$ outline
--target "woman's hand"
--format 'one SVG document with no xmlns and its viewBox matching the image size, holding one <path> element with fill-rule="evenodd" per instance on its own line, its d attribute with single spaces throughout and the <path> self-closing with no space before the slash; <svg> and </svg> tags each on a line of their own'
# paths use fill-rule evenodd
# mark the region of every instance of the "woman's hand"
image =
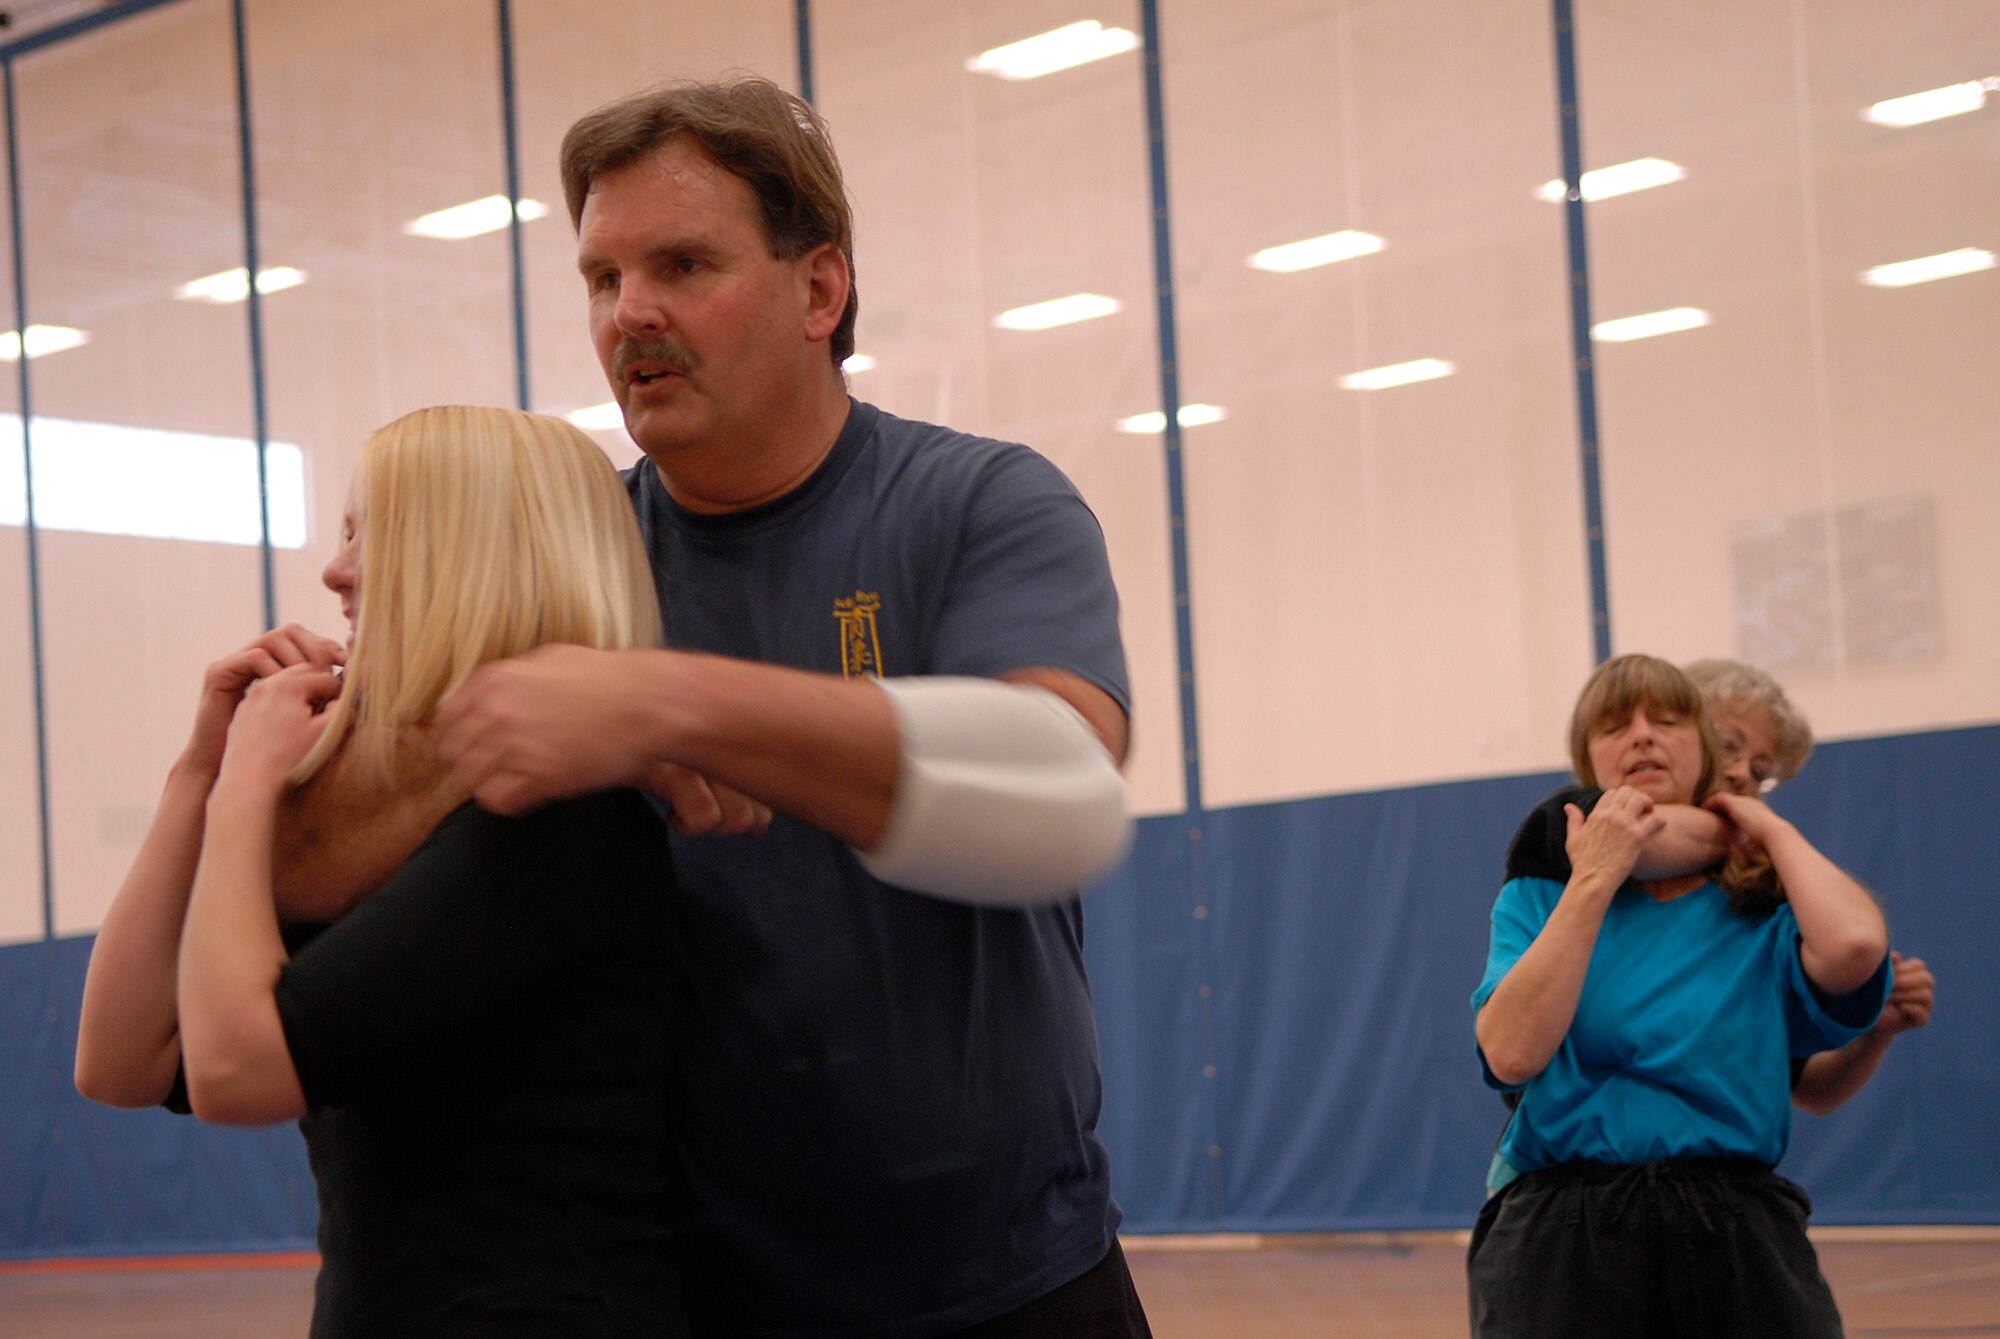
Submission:
<svg viewBox="0 0 2000 1339">
<path fill-rule="evenodd" d="M 231 724 L 250 685 L 292 666 L 325 668 L 344 662 L 344 647 L 294 624 L 270 632 L 208 666 L 188 748 L 170 771 L 161 802 L 127 876 L 106 913 L 91 956 L 80 1017 L 75 1072 L 77 1089 L 94 1100 L 121 1107 L 145 1107 L 161 1101 L 171 1089 L 181 1056 L 176 994 L 176 962 L 181 949 L 183 925 L 204 834 L 206 809 L 223 763 Z"/>
<path fill-rule="evenodd" d="M 308 662 L 287 666 L 249 685 L 230 723 L 216 789 L 269 795 L 273 800 L 282 791 L 291 772 L 317 742 L 326 725 L 324 707 L 340 693 L 341 681 L 330 669 Z"/>
<path fill-rule="evenodd" d="M 1571 861 L 1573 881 L 1580 877 L 1606 880 L 1614 889 L 1628 879 L 1646 841 L 1665 829 L 1665 818 L 1656 812 L 1652 798 L 1633 788 L 1620 786 L 1605 792 L 1587 818 L 1576 804 L 1564 805 L 1569 827 L 1565 845 Z"/>
<path fill-rule="evenodd" d="M 326 669 L 345 663 L 345 646 L 296 624 L 289 624 L 264 634 L 246 646 L 210 664 L 205 673 L 190 741 L 182 757 L 185 764 L 212 777 L 220 770 L 231 722 L 248 689 L 255 683 L 291 666 L 306 665 Z"/>
<path fill-rule="evenodd" d="M 327 668 L 307 662 L 290 665 L 250 685 L 230 722 L 221 767 L 207 805 L 207 820 L 180 947 L 176 997 L 189 1102 L 203 1120 L 257 1125 L 302 1114 L 306 1105 L 275 1003 L 274 988 L 286 959 L 272 897 L 273 833 L 277 804 L 291 773 L 326 729 L 324 706 L 340 692 L 340 680 Z"/>
<path fill-rule="evenodd" d="M 1886 1038 L 1928 1025 L 1934 1006 L 1936 985 L 1934 976 L 1921 958 L 1906 958 L 1892 950 L 1894 981 L 1891 993 L 1880 1018 L 1872 1030 L 1874 1034 Z"/>
<path fill-rule="evenodd" d="M 1587 818 L 1576 804 L 1565 805 L 1568 828 L 1566 847 L 1571 863 L 1570 879 L 1540 930 L 1491 993 L 1475 1019 L 1475 1034 L 1492 1075 L 1506 1086 L 1528 1084 L 1545 1069 L 1571 1027 L 1605 913 L 1630 874 L 1646 840 L 1661 831 L 1666 822 L 1649 796 L 1629 786 L 1606 790 Z"/>
</svg>

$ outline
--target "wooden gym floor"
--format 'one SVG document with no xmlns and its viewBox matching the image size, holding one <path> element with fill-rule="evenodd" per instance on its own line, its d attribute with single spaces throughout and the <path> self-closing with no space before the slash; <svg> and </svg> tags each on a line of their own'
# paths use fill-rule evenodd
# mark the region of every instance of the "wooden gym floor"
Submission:
<svg viewBox="0 0 2000 1339">
<path fill-rule="evenodd" d="M 1157 1339 L 1461 1339 L 1467 1332 L 1463 1279 L 1463 1233 L 1304 1237 L 1131 1237 L 1124 1243 Z M 0 1265 L 0 1334 L 9 1339 L 245 1339 L 306 1334 L 314 1261 L 308 1255 L 162 1261 L 52 1262 Z M 2000 1335 L 2000 1228 L 1830 1229 L 1814 1232 L 1823 1267 L 1837 1295 L 1851 1339 L 1969 1339 Z"/>
</svg>

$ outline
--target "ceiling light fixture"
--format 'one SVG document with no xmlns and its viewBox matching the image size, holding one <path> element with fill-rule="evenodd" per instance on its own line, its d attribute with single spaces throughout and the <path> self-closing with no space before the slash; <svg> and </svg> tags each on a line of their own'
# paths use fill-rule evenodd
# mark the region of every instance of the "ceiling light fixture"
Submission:
<svg viewBox="0 0 2000 1339">
<path fill-rule="evenodd" d="M 1452 362 L 1435 358 L 1423 358 L 1402 363 L 1369 369 L 1341 377 L 1339 383 L 1344 388 L 1354 390 L 1378 390 L 1450 376 L 1457 370 Z"/>
<path fill-rule="evenodd" d="M 1904 128 L 1978 110 L 1984 107 L 1988 91 L 2000 90 L 2000 78 L 1989 77 L 1893 98 L 1872 104 L 1862 115 L 1869 122 L 1893 128 Z"/>
<path fill-rule="evenodd" d="M 249 288 L 245 266 L 206 276 L 178 286 L 174 293 L 177 298 L 217 304 L 237 303 L 247 299 Z M 264 295 L 296 287 L 304 283 L 306 276 L 304 272 L 288 265 L 261 269 L 258 274 L 257 291 Z"/>
<path fill-rule="evenodd" d="M 32 359 L 78 347 L 89 342 L 90 336 L 83 330 L 64 326 L 31 324 L 27 327 L 26 356 Z M 23 341 L 18 331 L 0 332 L 0 361 L 17 362 L 22 355 Z"/>
<path fill-rule="evenodd" d="M 1648 157 L 1583 172 L 1580 183 L 1582 200 L 1590 202 L 1677 182 L 1686 177 L 1685 169 L 1676 163 L 1658 158 Z M 1552 202 L 1561 202 L 1567 198 L 1567 186 L 1562 180 L 1553 180 L 1543 184 L 1537 191 L 1538 198 Z"/>
<path fill-rule="evenodd" d="M 1221 407 L 1200 403 L 1180 405 L 1176 415 L 1178 425 L 1184 428 L 1201 426 L 1221 421 L 1228 415 Z M 1116 426 L 1119 431 L 1134 434 L 1158 434 L 1164 430 L 1166 419 L 1163 411 L 1153 410 L 1119 420 Z"/>
<path fill-rule="evenodd" d="M 1105 28 L 1097 20 L 1085 20 L 987 51 L 966 61 L 966 68 L 971 72 L 992 74 L 1007 80 L 1027 80 L 1134 50 L 1140 45 L 1136 35 L 1123 28 Z"/>
<path fill-rule="evenodd" d="M 276 547 L 301 550 L 307 541 L 304 457 L 299 445 L 273 440 L 261 444 L 247 439 L 37 415 L 33 421 L 35 519 L 39 529 L 256 546 L 268 539 Z M 0 411 L 0 526 L 25 525 L 27 506 L 20 417 Z"/>
<path fill-rule="evenodd" d="M 1377 235 L 1353 230 L 1344 230 L 1259 250 L 1250 257 L 1248 263 L 1251 267 L 1272 272 L 1289 273 L 1376 253 L 1384 249 L 1385 241 Z"/>
<path fill-rule="evenodd" d="M 575 410 L 566 415 L 567 421 L 584 431 L 604 431 L 624 428 L 624 418 L 620 406 L 614 401 L 589 406 Z"/>
<path fill-rule="evenodd" d="M 1122 308 L 1114 298 L 1092 293 L 1080 293 L 1003 311 L 992 322 L 999 328 L 1020 331 L 1037 331 L 1114 314 Z"/>
<path fill-rule="evenodd" d="M 1626 342 L 1708 326 L 1711 318 L 1707 311 L 1690 307 L 1677 307 L 1628 317 L 1610 319 L 1594 324 L 1591 329 L 1593 339 L 1604 342 Z"/>
<path fill-rule="evenodd" d="M 1966 247 L 1943 253 L 1875 266 L 1865 271 L 1861 276 L 1864 283 L 1879 287 L 1901 287 L 1983 271 L 1995 267 L 1994 252 L 1978 248 Z"/>
<path fill-rule="evenodd" d="M 508 198 L 500 193 L 427 214 L 404 225 L 403 231 L 410 235 L 447 240 L 462 240 L 492 232 L 509 226 Z M 515 212 L 524 223 L 546 216 L 546 206 L 534 199 L 522 198 Z"/>
</svg>

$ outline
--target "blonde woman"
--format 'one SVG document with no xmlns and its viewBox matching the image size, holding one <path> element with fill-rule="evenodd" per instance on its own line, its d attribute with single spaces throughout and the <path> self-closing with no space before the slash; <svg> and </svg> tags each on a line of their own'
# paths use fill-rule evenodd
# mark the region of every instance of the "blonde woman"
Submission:
<svg viewBox="0 0 2000 1339">
<path fill-rule="evenodd" d="M 609 463 L 591 441 L 560 420 L 496 409 L 430 408 L 396 420 L 368 441 L 349 502 L 342 548 L 325 572 L 353 627 L 348 649 L 284 628 L 211 668 L 194 739 L 98 942 L 88 981 L 78 1060 L 78 1086 L 97 1099 L 131 1106 L 167 1098 L 179 1067 L 194 1115 L 236 1125 L 300 1118 L 319 1189 L 321 1256 L 313 1335 L 667 1335 L 681 1332 L 668 1240 L 676 1182 L 665 1103 L 672 867 L 661 823 L 636 792 L 613 791 L 562 802 L 510 820 L 461 803 L 429 748 L 434 707 L 482 663 L 557 642 L 620 650 L 658 643 L 658 603 L 627 500 Z M 272 894 L 274 838 L 285 805 L 326 841 L 352 840 L 361 866 L 394 867 L 380 887 L 332 924 L 287 946 Z M 436 824 L 407 855 L 411 832 Z"/>
</svg>

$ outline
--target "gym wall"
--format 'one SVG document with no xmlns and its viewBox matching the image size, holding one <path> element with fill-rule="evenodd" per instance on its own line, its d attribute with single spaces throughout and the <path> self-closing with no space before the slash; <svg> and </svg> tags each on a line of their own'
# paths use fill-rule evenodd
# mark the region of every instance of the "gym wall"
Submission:
<svg viewBox="0 0 2000 1339">
<path fill-rule="evenodd" d="M 186 729 L 202 666 L 277 619 L 333 629 L 338 605 L 319 585 L 358 445 L 372 428 L 424 403 L 505 403 L 568 415 L 609 399 L 588 343 L 554 157 L 577 114 L 657 78 L 755 70 L 808 93 L 830 119 L 857 209 L 858 396 L 898 413 L 1031 443 L 1069 471 L 1103 520 L 1121 590 L 1136 700 L 1132 779 L 1144 821 L 1132 860 L 1086 902 L 1117 1188 L 1134 1231 L 1306 1230 L 1469 1225 L 1502 1108 L 1479 1084 L 1468 1013 L 1506 835 L 1560 773 L 1568 705 L 1601 650 L 1747 657 L 1781 676 L 1828 744 L 1777 804 L 1883 896 L 1899 945 L 1939 971 L 1939 1021 L 1896 1046 L 1878 1083 L 1831 1119 L 1800 1119 L 1788 1170 L 1816 1194 L 1821 1221 L 2000 1221 L 2000 1170 L 1971 1139 L 2000 1125 L 1980 1040 L 2000 1032 L 2000 993 L 1984 974 L 2000 892 L 1987 852 L 2000 743 L 2000 454 L 1993 451 L 2000 271 L 1894 286 L 1893 262 L 2000 250 L 2000 32 L 1983 0 L 1647 3 L 1525 0 L 924 0 L 666 0 L 614 10 L 581 0 L 135 0 L 0 47 L 9 169 L 0 232 L 0 327 L 29 335 L 0 368 L 0 650 L 0 1257 L 262 1247 L 310 1237 L 311 1189 L 293 1131 L 230 1132 L 82 1103 L 67 1080 L 83 962 Z M 1083 19 L 1131 33 L 1133 49 L 1039 78 L 1008 80 L 966 68 L 978 53 Z M 547 213 L 456 241 L 406 231 L 422 215 L 510 191 Z M 1112 300 L 1108 315 L 1039 331 L 1001 328 L 1000 313 L 1080 292 Z M 1544 188 L 1567 172 L 1649 162 L 1660 184 L 1615 195 L 1590 176 L 1575 210 Z M 1250 263 L 1265 249 L 1345 231 L 1351 259 L 1290 271 Z M 178 297 L 182 285 L 253 264 L 268 275 L 256 303 Z M 1961 113 L 1915 123 L 1888 99 L 1956 86 Z M 1633 340 L 1609 321 L 1687 309 L 1681 330 Z M 1368 374 L 1422 361 L 1447 375 L 1372 390 Z M 637 454 L 616 426 L 592 430 L 620 465 Z"/>
</svg>

